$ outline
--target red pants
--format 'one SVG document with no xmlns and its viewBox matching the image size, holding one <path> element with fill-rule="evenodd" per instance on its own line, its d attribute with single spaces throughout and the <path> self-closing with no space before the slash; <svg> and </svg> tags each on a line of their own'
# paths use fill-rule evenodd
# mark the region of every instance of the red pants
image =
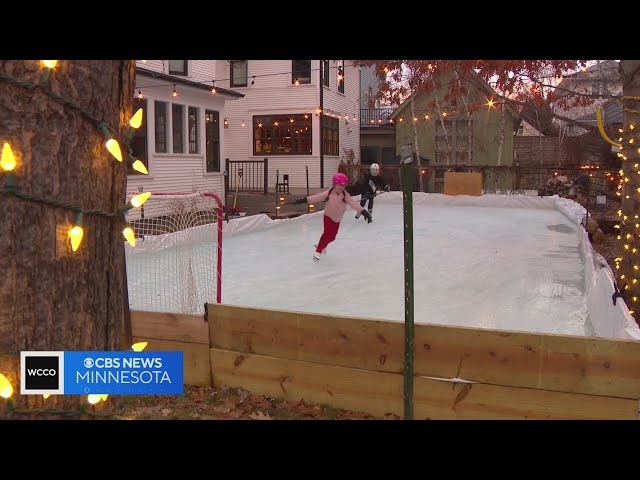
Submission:
<svg viewBox="0 0 640 480">
<path fill-rule="evenodd" d="M 332 221 L 328 216 L 324 215 L 324 230 L 322 235 L 317 246 L 316 252 L 320 253 L 326 248 L 328 244 L 334 241 L 338 232 L 339 227 L 340 223 Z"/>
</svg>

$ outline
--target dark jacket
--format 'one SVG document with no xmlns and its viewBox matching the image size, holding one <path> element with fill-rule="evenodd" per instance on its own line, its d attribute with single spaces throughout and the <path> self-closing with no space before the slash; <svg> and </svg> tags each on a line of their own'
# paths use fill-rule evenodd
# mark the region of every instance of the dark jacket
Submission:
<svg viewBox="0 0 640 480">
<path fill-rule="evenodd" d="M 380 174 L 376 176 L 371 175 L 371 173 L 369 172 L 362 176 L 360 183 L 360 189 L 359 193 L 364 196 L 375 196 L 376 189 L 383 190 L 387 184 Z"/>
</svg>

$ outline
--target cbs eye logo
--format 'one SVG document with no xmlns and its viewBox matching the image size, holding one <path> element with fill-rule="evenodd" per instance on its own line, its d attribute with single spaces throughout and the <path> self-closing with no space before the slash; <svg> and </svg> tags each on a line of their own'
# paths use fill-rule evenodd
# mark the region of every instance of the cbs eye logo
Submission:
<svg viewBox="0 0 640 480">
<path fill-rule="evenodd" d="M 63 352 L 21 352 L 21 394 L 59 394 L 63 393 Z"/>
</svg>

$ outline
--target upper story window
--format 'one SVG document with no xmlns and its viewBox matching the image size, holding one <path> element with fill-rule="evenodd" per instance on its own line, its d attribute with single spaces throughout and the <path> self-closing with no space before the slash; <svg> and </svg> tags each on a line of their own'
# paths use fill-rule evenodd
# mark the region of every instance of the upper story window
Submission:
<svg viewBox="0 0 640 480">
<path fill-rule="evenodd" d="M 343 93 L 343 95 L 345 91 L 344 78 L 345 71 L 344 73 L 344 60 L 340 60 L 339 62 L 338 60 L 337 78 L 338 92 Z"/>
<path fill-rule="evenodd" d="M 300 84 L 311 84 L 311 60 L 292 60 L 292 78 L 291 83 L 295 84 L 297 80 Z"/>
<path fill-rule="evenodd" d="M 329 67 L 330 63 L 329 60 L 324 60 L 323 59 L 321 68 L 322 74 L 322 81 L 324 86 L 329 87 L 330 83 L 329 84 L 330 79 L 329 74 L 330 69 Z"/>
<path fill-rule="evenodd" d="M 169 60 L 169 74 L 174 75 L 188 76 L 187 64 L 187 60 Z"/>
<path fill-rule="evenodd" d="M 247 87 L 247 60 L 230 60 L 230 87 Z"/>
</svg>

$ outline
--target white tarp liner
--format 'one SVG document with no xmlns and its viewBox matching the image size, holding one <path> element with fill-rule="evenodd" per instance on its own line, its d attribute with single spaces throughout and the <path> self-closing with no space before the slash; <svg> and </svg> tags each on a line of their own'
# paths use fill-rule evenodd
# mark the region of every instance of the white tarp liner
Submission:
<svg viewBox="0 0 640 480">
<path fill-rule="evenodd" d="M 606 262 L 594 252 L 580 223 L 585 210 L 574 202 L 560 198 L 507 195 L 487 195 L 475 197 L 414 193 L 414 273 L 416 322 L 508 330 L 640 339 L 640 330 L 621 300 L 612 306 L 613 283 Z M 263 215 L 234 219 L 223 224 L 222 301 L 227 304 L 404 321 L 404 288 L 402 198 L 401 192 L 389 192 L 375 198 L 374 223 L 354 219 L 355 212 L 348 208 L 335 241 L 329 245 L 327 254 L 317 263 L 312 260 L 313 251 L 322 231 L 323 212 L 285 220 L 272 220 Z M 134 309 L 136 299 L 130 299 Z"/>
</svg>

